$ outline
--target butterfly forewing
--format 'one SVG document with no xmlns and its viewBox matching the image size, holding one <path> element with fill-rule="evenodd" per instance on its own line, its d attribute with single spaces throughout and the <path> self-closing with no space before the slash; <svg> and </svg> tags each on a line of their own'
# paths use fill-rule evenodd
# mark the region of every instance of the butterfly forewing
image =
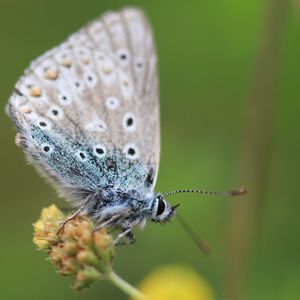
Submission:
<svg viewBox="0 0 300 300">
<path fill-rule="evenodd" d="M 158 89 L 156 53 L 150 26 L 142 12 L 132 8 L 127 8 L 117 12 L 109 12 L 69 37 L 66 42 L 49 51 L 32 63 L 23 76 L 16 85 L 16 89 L 9 102 L 8 111 L 18 128 L 17 140 L 24 148 L 29 158 L 48 179 L 52 180 L 63 194 L 72 194 L 76 196 L 77 191 L 86 192 L 96 191 L 109 185 L 120 189 L 125 192 L 145 185 L 151 191 L 155 183 L 158 169 L 160 147 Z"/>
</svg>

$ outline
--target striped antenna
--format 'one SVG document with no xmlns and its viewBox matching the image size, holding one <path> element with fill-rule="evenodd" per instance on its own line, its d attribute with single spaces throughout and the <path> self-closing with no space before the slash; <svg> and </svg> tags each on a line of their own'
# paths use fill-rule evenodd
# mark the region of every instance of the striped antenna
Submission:
<svg viewBox="0 0 300 300">
<path fill-rule="evenodd" d="M 164 197 L 175 194 L 180 193 L 196 193 L 208 195 L 219 196 L 236 196 L 245 195 L 247 192 L 247 190 L 243 188 L 242 188 L 230 191 L 228 191 L 218 192 L 202 190 L 194 189 L 187 189 L 175 190 L 168 192 L 162 196 Z"/>
</svg>

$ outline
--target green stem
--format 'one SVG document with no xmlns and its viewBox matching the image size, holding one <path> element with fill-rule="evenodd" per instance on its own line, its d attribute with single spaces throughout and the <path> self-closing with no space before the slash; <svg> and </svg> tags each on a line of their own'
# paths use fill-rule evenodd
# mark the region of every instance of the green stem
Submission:
<svg viewBox="0 0 300 300">
<path fill-rule="evenodd" d="M 112 283 L 123 291 L 134 299 L 139 300 L 146 300 L 146 297 L 139 291 L 134 287 L 127 282 L 116 274 L 113 270 L 109 270 L 108 277 L 109 281 L 110 279 Z"/>
<path fill-rule="evenodd" d="M 274 119 L 277 103 L 279 80 L 281 76 L 280 69 L 281 65 L 282 51 L 285 47 L 285 33 L 290 1 L 284 0 L 266 0 L 265 13 L 254 73 L 252 86 L 245 123 L 245 128 L 242 137 L 241 151 L 238 166 L 238 181 L 246 186 L 249 192 L 243 201 L 232 201 L 232 206 L 228 229 L 227 246 L 226 272 L 224 278 L 226 287 L 224 298 L 234 300 L 245 299 L 248 286 L 250 266 L 249 262 L 254 263 L 258 259 L 253 256 L 253 249 L 260 245 L 259 236 L 264 230 L 264 224 L 268 198 L 266 194 L 268 184 L 270 168 L 270 160 L 273 148 L 272 139 L 274 135 Z"/>
</svg>

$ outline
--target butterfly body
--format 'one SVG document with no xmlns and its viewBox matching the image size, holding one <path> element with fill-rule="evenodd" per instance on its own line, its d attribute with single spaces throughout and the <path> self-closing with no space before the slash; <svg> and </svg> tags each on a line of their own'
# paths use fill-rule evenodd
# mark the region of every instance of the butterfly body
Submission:
<svg viewBox="0 0 300 300">
<path fill-rule="evenodd" d="M 158 205 L 161 203 L 160 196 L 153 192 L 146 193 L 143 190 L 139 191 L 133 190 L 125 193 L 119 190 L 115 190 L 113 187 L 109 187 L 91 196 L 90 200 L 85 207 L 85 213 L 91 217 L 100 227 L 105 223 L 111 227 L 116 227 L 124 230 L 131 229 L 135 226 L 139 226 L 142 228 L 145 226 L 147 218 L 152 219 L 151 221 L 164 222 L 172 216 L 173 216 L 175 209 L 167 206 L 166 202 L 162 202 L 164 206 L 163 210 L 166 214 L 162 218 L 158 217 L 162 214 L 158 214 Z"/>
<path fill-rule="evenodd" d="M 160 144 L 159 95 L 156 52 L 151 27 L 142 11 L 135 8 L 125 8 L 119 11 L 106 13 L 69 37 L 65 42 L 49 51 L 34 61 L 15 85 L 14 91 L 9 100 L 6 111 L 17 127 L 16 144 L 23 148 L 27 158 L 48 181 L 54 186 L 61 196 L 69 200 L 76 211 L 69 219 L 79 214 L 86 214 L 93 220 L 97 228 L 116 228 L 124 231 L 117 237 L 127 237 L 129 242 L 135 241 L 131 230 L 136 226 L 144 227 L 148 218 L 155 222 L 164 223 L 175 215 L 177 206 L 172 206 L 163 198 L 169 195 L 184 192 L 189 192 L 214 195 L 235 196 L 245 194 L 246 190 L 242 189 L 226 192 L 211 192 L 200 190 L 175 190 L 162 195 L 154 191 L 159 166 Z M 193 239 L 195 234 L 190 234 Z"/>
</svg>

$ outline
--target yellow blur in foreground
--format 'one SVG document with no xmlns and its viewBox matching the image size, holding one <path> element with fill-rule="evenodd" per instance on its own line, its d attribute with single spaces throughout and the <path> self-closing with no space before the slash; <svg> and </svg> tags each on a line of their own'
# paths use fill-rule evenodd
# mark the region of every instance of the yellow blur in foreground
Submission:
<svg viewBox="0 0 300 300">
<path fill-rule="evenodd" d="M 210 300 L 214 299 L 212 289 L 208 282 L 201 276 L 191 269 L 187 267 L 173 265 L 155 269 L 139 286 L 140 291 L 146 295 L 148 300 Z"/>
</svg>

